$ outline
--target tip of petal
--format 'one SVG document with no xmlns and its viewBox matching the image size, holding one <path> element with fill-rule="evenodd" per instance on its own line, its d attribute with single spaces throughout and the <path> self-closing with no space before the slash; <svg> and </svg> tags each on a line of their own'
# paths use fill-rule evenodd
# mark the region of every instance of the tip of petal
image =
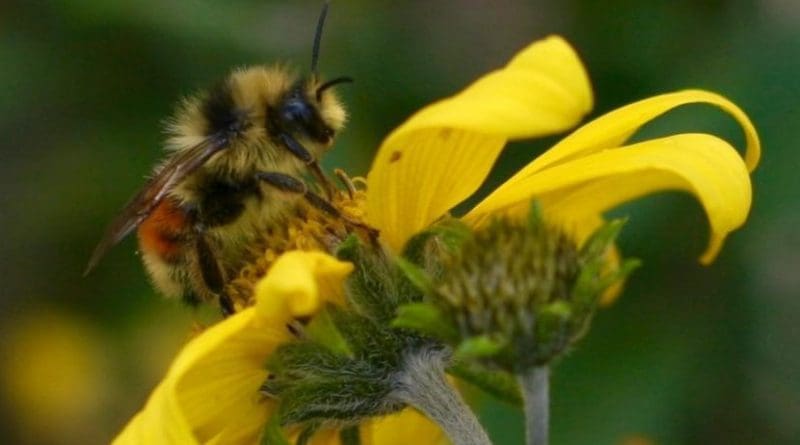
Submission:
<svg viewBox="0 0 800 445">
<path fill-rule="evenodd" d="M 708 247 L 707 247 L 705 252 L 700 256 L 699 261 L 702 264 L 707 266 L 711 264 L 716 258 L 720 252 L 724 243 L 725 239 L 725 234 L 712 233 L 710 238 Z"/>
<path fill-rule="evenodd" d="M 528 65 L 539 64 L 543 61 L 547 61 L 554 65 L 563 63 L 576 68 L 572 71 L 561 71 L 562 79 L 565 83 L 572 86 L 572 92 L 578 104 L 577 109 L 582 110 L 583 115 L 588 114 L 594 106 L 593 94 L 588 74 L 585 67 L 580 60 L 577 52 L 569 42 L 559 35 L 553 34 L 534 42 L 515 56 L 508 65 L 509 68 L 516 67 L 524 67 Z"/>
<path fill-rule="evenodd" d="M 588 75 L 576 52 L 561 37 L 551 36 L 529 45 L 512 58 L 505 67 L 482 76 L 458 94 L 434 103 L 417 112 L 383 141 L 368 176 L 367 216 L 370 224 L 380 229 L 382 239 L 394 248 L 400 248 L 406 240 L 474 193 L 485 179 L 507 140 L 539 137 L 563 131 L 574 126 L 591 110 L 593 99 Z"/>
</svg>

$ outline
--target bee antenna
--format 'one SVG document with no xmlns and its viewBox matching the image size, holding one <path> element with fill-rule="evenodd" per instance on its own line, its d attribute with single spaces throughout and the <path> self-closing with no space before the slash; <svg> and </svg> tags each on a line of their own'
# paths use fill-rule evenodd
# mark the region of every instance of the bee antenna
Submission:
<svg viewBox="0 0 800 445">
<path fill-rule="evenodd" d="M 354 79 L 348 76 L 340 76 L 342 77 L 335 78 L 324 83 L 317 88 L 316 93 L 316 98 L 318 102 L 321 99 L 322 93 L 326 90 L 338 84 L 345 83 L 350 83 L 354 82 Z"/>
<path fill-rule="evenodd" d="M 311 72 L 316 78 L 318 75 L 318 62 L 322 33 L 328 10 L 330 1 L 326 0 L 322 8 L 318 21 L 313 44 L 311 67 Z"/>
</svg>

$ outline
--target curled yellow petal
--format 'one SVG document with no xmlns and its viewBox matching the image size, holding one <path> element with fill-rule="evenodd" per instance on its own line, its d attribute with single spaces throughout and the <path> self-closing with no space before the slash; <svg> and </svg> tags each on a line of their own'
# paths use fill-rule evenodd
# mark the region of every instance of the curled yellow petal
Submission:
<svg viewBox="0 0 800 445">
<path fill-rule="evenodd" d="M 646 123 L 679 106 L 696 103 L 710 104 L 718 107 L 733 117 L 742 127 L 746 141 L 744 158 L 749 171 L 753 170 L 759 162 L 761 149 L 759 139 L 754 126 L 745 113 L 736 105 L 718 94 L 700 90 L 686 90 L 657 96 L 633 103 L 610 112 L 582 126 L 539 157 L 512 177 L 509 182 L 520 180 L 551 166 L 594 153 L 600 150 L 619 147 Z"/>
<path fill-rule="evenodd" d="M 719 138 L 705 134 L 682 134 L 674 136 L 652 140 L 612 150 L 606 150 L 556 165 L 524 178 L 504 184 L 471 211 L 467 219 L 476 220 L 485 215 L 534 198 L 542 199 L 548 212 L 569 219 L 580 220 L 590 215 L 599 214 L 621 203 L 661 190 L 682 190 L 692 193 L 704 207 L 711 226 L 711 238 L 707 249 L 699 260 L 706 265 L 714 259 L 728 233 L 744 223 L 751 205 L 751 184 L 746 166 L 733 147 Z"/>
<path fill-rule="evenodd" d="M 415 114 L 388 136 L 381 146 L 368 176 L 367 219 L 374 226 L 380 228 L 383 240 L 391 247 L 399 250 L 407 239 L 473 193 L 484 180 L 507 140 L 552 134 L 574 126 L 591 108 L 592 98 L 589 82 L 583 66 L 572 48 L 560 37 L 551 37 L 534 43 L 514 57 L 506 67 L 482 77 L 459 94 L 430 105 Z"/>
<path fill-rule="evenodd" d="M 311 315 L 318 309 L 321 302 L 325 300 L 340 303 L 343 297 L 343 289 L 342 284 L 353 268 L 352 264 L 340 261 L 333 257 L 321 252 L 291 251 L 281 256 L 270 269 L 266 277 L 258 283 L 255 289 L 257 303 L 256 307 L 261 315 L 270 318 L 289 315 L 299 317 Z"/>
<path fill-rule="evenodd" d="M 211 443 L 242 444 L 255 444 L 274 406 L 271 402 L 260 394 L 259 389 L 266 379 L 265 361 L 278 346 L 292 338 L 285 325 L 294 317 L 311 315 L 327 297 L 333 295 L 353 266 L 321 253 L 294 251 L 281 256 L 257 286 L 257 304 L 216 324 L 188 343 L 173 362 L 165 378 L 154 391 L 143 410 L 132 420 L 114 442 L 121 444 L 207 444 Z"/>
</svg>

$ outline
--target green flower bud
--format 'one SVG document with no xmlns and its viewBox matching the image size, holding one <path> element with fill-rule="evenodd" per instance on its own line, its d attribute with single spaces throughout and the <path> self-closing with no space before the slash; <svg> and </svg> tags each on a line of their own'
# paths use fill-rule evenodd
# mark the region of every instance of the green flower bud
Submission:
<svg viewBox="0 0 800 445">
<path fill-rule="evenodd" d="M 457 357 L 482 359 L 490 364 L 512 372 L 545 365 L 564 353 L 584 334 L 602 292 L 630 272 L 639 263 L 627 261 L 621 269 L 609 270 L 606 252 L 618 234 L 623 222 L 615 221 L 602 226 L 581 249 L 573 239 L 562 231 L 545 223 L 535 211 L 526 223 L 506 218 L 496 218 L 461 241 L 457 248 L 440 258 L 441 266 L 427 288 L 433 304 L 448 320 L 461 339 L 454 346 Z"/>
</svg>

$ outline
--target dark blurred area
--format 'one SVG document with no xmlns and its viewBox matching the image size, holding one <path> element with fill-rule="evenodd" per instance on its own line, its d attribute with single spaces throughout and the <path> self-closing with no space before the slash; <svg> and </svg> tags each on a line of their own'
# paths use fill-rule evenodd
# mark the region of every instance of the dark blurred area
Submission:
<svg viewBox="0 0 800 445">
<path fill-rule="evenodd" d="M 800 3 L 791 0 L 611 1 L 418 0 L 405 2 L 334 0 L 322 46 L 321 71 L 329 76 L 351 75 L 357 83 L 340 88 L 352 119 L 324 164 L 364 175 L 383 136 L 417 108 L 455 92 L 480 75 L 505 63 L 514 53 L 532 41 L 552 33 L 563 34 L 584 58 L 597 97 L 593 117 L 620 105 L 663 92 L 692 87 L 715 90 L 739 104 L 754 121 L 763 140 L 764 158 L 754 177 L 754 204 L 748 224 L 731 236 L 719 259 L 709 268 L 697 263 L 709 233 L 701 207 L 687 195 L 671 193 L 649 197 L 614 212 L 632 216 L 621 241 L 623 251 L 644 261 L 617 304 L 599 313 L 590 336 L 554 371 L 552 444 L 800 444 L 800 233 L 800 129 Z M 314 25 L 322 1 L 36 1 L 6 0 L 0 4 L 0 204 L 2 287 L 0 294 L 0 410 L 2 443 L 59 444 L 108 442 L 142 404 L 193 327 L 209 316 L 154 294 L 130 240 L 117 247 L 88 278 L 80 277 L 89 255 L 105 226 L 135 190 L 161 154 L 162 124 L 178 99 L 208 85 L 237 66 L 285 60 L 307 70 Z M 734 121 L 711 107 L 693 106 L 675 111 L 646 127 L 637 139 L 684 131 L 714 132 L 742 148 L 744 139 Z M 497 444 L 522 444 L 522 420 L 516 409 L 478 396 L 482 414 Z M 558 139 L 512 143 L 484 190 L 488 190 Z"/>
</svg>

